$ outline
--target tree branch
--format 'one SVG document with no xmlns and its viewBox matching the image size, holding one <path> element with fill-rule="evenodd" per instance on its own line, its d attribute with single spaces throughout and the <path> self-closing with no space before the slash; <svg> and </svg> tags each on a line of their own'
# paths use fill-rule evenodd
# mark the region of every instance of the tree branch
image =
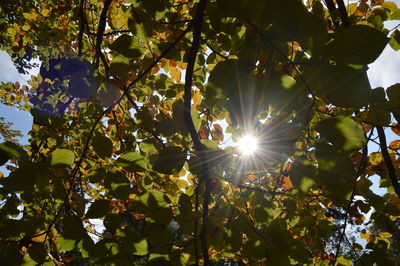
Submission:
<svg viewBox="0 0 400 266">
<path fill-rule="evenodd" d="M 351 24 L 350 23 L 346 8 L 344 4 L 343 0 L 336 0 L 342 21 L 344 26 L 347 27 Z"/>
<path fill-rule="evenodd" d="M 325 4 L 326 5 L 329 12 L 331 16 L 333 22 L 336 27 L 340 26 L 339 25 L 335 17 L 336 6 L 335 5 L 333 0 L 324 0 Z"/>
<path fill-rule="evenodd" d="M 79 9 L 80 21 L 79 20 L 80 25 L 80 29 L 78 35 L 78 54 L 79 56 L 82 55 L 83 45 L 83 36 L 86 24 L 84 9 L 85 0 L 81 0 L 80 3 Z"/>
<path fill-rule="evenodd" d="M 386 165 L 391 182 L 395 192 L 399 197 L 400 199 L 400 187 L 394 166 L 392 161 L 388 152 L 386 138 L 383 127 L 379 126 L 376 126 L 377 130 L 380 144 L 381 151 Z"/>
<path fill-rule="evenodd" d="M 200 238 L 203 256 L 205 266 L 210 264 L 208 253 L 207 241 L 206 237 L 208 214 L 208 206 L 210 202 L 210 191 L 211 189 L 209 171 L 207 163 L 201 142 L 191 116 L 191 104 L 192 98 L 191 94 L 194 68 L 197 55 L 200 45 L 202 25 L 206 3 L 206 0 L 201 0 L 198 5 L 195 17 L 193 20 L 194 27 L 192 44 L 189 52 L 188 61 L 185 77 L 184 102 L 184 116 L 185 122 L 192 139 L 194 148 L 198 153 L 203 164 L 202 165 L 203 175 L 200 179 L 199 186 L 204 180 L 205 186 L 203 202 L 202 224 L 200 234 Z M 195 237 L 195 245 L 197 245 L 197 241 Z M 198 259 L 196 256 L 196 261 L 198 264 Z M 195 223 L 197 223 L 197 219 L 195 219 Z M 195 228 L 197 228 L 197 224 L 195 224 Z"/>
<path fill-rule="evenodd" d="M 96 39 L 96 45 L 95 50 L 96 52 L 94 60 L 95 61 L 95 65 L 98 66 L 99 62 L 99 58 L 103 59 L 103 63 L 104 63 L 104 59 L 102 56 L 101 46 L 103 39 L 103 34 L 105 30 L 106 26 L 107 18 L 107 13 L 112 1 L 113 0 L 106 0 L 100 16 L 99 25 L 97 30 Z"/>
</svg>

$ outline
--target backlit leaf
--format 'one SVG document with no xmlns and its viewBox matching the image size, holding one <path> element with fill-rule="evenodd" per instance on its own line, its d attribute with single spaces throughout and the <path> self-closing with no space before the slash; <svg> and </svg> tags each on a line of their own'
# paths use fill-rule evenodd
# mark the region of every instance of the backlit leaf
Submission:
<svg viewBox="0 0 400 266">
<path fill-rule="evenodd" d="M 370 163 L 375 166 L 381 164 L 379 163 L 383 162 L 383 158 L 382 153 L 378 152 L 374 152 L 372 153 L 368 156 L 369 160 Z"/>
<path fill-rule="evenodd" d="M 69 150 L 65 149 L 57 149 L 53 151 L 50 156 L 50 162 L 51 166 L 55 167 L 62 166 L 70 166 L 73 164 L 75 157 L 73 152 Z"/>
<path fill-rule="evenodd" d="M 103 135 L 99 134 L 94 137 L 92 141 L 92 144 L 95 151 L 100 157 L 105 158 L 109 158 L 111 157 L 113 145 L 110 139 L 107 137 Z"/>
<path fill-rule="evenodd" d="M 330 142 L 337 148 L 347 152 L 359 150 L 365 145 L 366 141 L 363 131 L 360 125 L 359 125 L 350 118 L 349 117 L 337 116 L 322 121 L 317 124 L 316 128 L 319 133 Z"/>
<path fill-rule="evenodd" d="M 28 155 L 27 155 L 26 151 L 16 144 L 12 142 L 7 141 L 0 144 L 0 165 L 4 164 L 6 162 L 10 159 L 17 160 L 27 159 Z"/>
<path fill-rule="evenodd" d="M 116 164 L 121 167 L 128 171 L 133 172 L 141 172 L 146 170 L 147 168 L 147 162 L 143 156 L 137 151 L 133 152 L 131 152 L 121 156 L 117 160 Z"/>
<path fill-rule="evenodd" d="M 182 148 L 180 147 L 165 147 L 155 156 L 153 164 L 153 169 L 158 172 L 166 174 L 174 174 L 179 172 L 182 168 L 186 160 L 186 154 Z"/>
<path fill-rule="evenodd" d="M 391 142 L 390 141 L 389 148 L 395 150 L 396 150 L 400 149 L 400 140 L 395 140 Z"/>
<path fill-rule="evenodd" d="M 107 200 L 103 199 L 99 199 L 90 205 L 90 206 L 85 216 L 88 219 L 99 218 L 104 216 L 109 212 L 110 206 L 110 202 Z"/>
<path fill-rule="evenodd" d="M 145 49 L 144 48 L 140 46 L 138 41 L 135 37 L 127 35 L 128 34 L 124 34 L 120 36 L 112 43 L 113 44 L 109 47 L 113 50 L 121 54 L 126 57 L 131 58 L 135 58 L 140 56 L 144 53 Z"/>
<path fill-rule="evenodd" d="M 382 32 L 366 25 L 351 25 L 350 27 L 342 29 L 338 32 L 334 40 L 328 43 L 326 47 L 326 52 L 327 56 L 337 61 L 337 62 L 364 65 L 372 63 L 382 52 L 389 40 Z"/>
</svg>

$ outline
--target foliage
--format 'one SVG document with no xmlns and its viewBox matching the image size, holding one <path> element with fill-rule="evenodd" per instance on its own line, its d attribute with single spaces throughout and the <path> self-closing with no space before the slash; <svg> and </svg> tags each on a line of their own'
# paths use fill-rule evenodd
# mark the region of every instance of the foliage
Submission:
<svg viewBox="0 0 400 266">
<path fill-rule="evenodd" d="M 15 130 L 10 127 L 14 124 L 9 122 L 3 117 L 0 117 L 0 134 L 3 140 L 7 141 L 11 141 L 18 142 L 17 139 L 18 137 L 22 137 L 23 136 L 21 132 L 19 130 Z"/>
<path fill-rule="evenodd" d="M 387 88 L 371 88 L 366 74 L 367 66 L 378 58 L 387 43 L 396 51 L 399 47 L 399 31 L 385 29 L 383 22 L 400 18 L 400 9 L 390 1 L 361 1 L 345 7 L 343 1 L 295 0 L 237 0 L 170 0 L 99 0 L 31 1 L 1 4 L 1 48 L 11 54 L 20 72 L 29 72 L 31 57 L 41 60 L 40 73 L 30 79 L 29 86 L 20 88 L 19 84 L 2 83 L 0 93 L 1 102 L 30 112 L 34 118 L 28 146 L 24 147 L 9 141 L 0 144 L 0 163 L 8 168 L 10 174 L 1 179 L 0 240 L 1 260 L 8 265 L 57 263 L 121 265 L 253 264 L 286 265 L 293 264 L 394 265 L 398 256 L 391 243 L 398 243 L 398 221 L 400 214 L 400 188 L 398 183 L 400 139 L 387 144 L 384 128 L 390 128 L 399 137 L 400 83 Z M 259 140 L 259 150 L 251 157 L 240 154 L 231 144 L 223 142 L 230 134 L 235 142 L 244 134 L 254 134 Z M 348 224 L 366 227 L 346 251 L 340 246 L 349 244 L 347 235 Z M 380 186 L 388 189 L 384 195 L 376 195 L 371 189 L 370 176 L 380 176 Z M 371 142 L 379 143 L 379 150 L 367 150 Z M 99 233 L 99 220 L 105 230 Z M 361 245 L 360 237 L 368 243 Z"/>
</svg>

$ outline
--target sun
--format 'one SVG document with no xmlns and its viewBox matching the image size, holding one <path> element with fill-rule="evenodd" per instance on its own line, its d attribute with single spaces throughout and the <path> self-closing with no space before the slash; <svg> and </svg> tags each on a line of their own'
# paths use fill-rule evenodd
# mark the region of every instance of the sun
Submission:
<svg viewBox="0 0 400 266">
<path fill-rule="evenodd" d="M 244 155 L 251 155 L 255 153 L 257 151 L 258 147 L 258 141 L 256 137 L 251 135 L 246 135 L 239 139 L 238 144 L 238 148 L 240 152 Z"/>
</svg>

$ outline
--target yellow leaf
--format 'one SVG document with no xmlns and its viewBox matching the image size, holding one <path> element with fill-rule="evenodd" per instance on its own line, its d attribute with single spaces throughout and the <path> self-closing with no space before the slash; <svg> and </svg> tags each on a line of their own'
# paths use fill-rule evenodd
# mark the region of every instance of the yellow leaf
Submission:
<svg viewBox="0 0 400 266">
<path fill-rule="evenodd" d="M 369 155 L 369 163 L 370 161 L 371 165 L 374 165 L 375 166 L 380 164 L 383 160 L 382 154 L 379 152 L 374 152 Z"/>
<path fill-rule="evenodd" d="M 22 26 L 22 30 L 27 31 L 29 31 L 31 28 L 31 26 L 26 24 Z"/>
<path fill-rule="evenodd" d="M 170 71 L 172 77 L 175 81 L 179 82 L 181 79 L 181 71 L 177 68 L 171 68 Z"/>
<path fill-rule="evenodd" d="M 16 31 L 14 28 L 9 28 L 8 27 L 7 32 L 12 36 L 16 35 L 17 32 Z"/>
<path fill-rule="evenodd" d="M 188 187 L 188 183 L 184 180 L 180 179 L 177 181 L 177 184 L 180 189 L 184 189 Z"/>
<path fill-rule="evenodd" d="M 46 235 L 45 231 L 41 231 L 33 235 L 37 235 L 37 236 L 32 238 L 31 241 L 34 242 L 41 243 L 39 242 L 44 242 L 45 240 Z"/>
<path fill-rule="evenodd" d="M 48 16 L 50 14 L 50 10 L 46 8 L 44 8 L 39 12 L 44 16 Z"/>
<path fill-rule="evenodd" d="M 379 234 L 380 236 L 384 238 L 388 238 L 392 237 L 392 234 L 391 234 L 387 232 L 383 232 Z"/>
<path fill-rule="evenodd" d="M 129 196 L 129 199 L 134 200 L 136 198 L 136 194 L 129 194 L 128 198 Z"/>
<path fill-rule="evenodd" d="M 201 103 L 202 97 L 201 93 L 199 92 L 201 91 L 195 91 L 193 95 L 193 101 L 195 106 L 197 106 Z"/>
</svg>

